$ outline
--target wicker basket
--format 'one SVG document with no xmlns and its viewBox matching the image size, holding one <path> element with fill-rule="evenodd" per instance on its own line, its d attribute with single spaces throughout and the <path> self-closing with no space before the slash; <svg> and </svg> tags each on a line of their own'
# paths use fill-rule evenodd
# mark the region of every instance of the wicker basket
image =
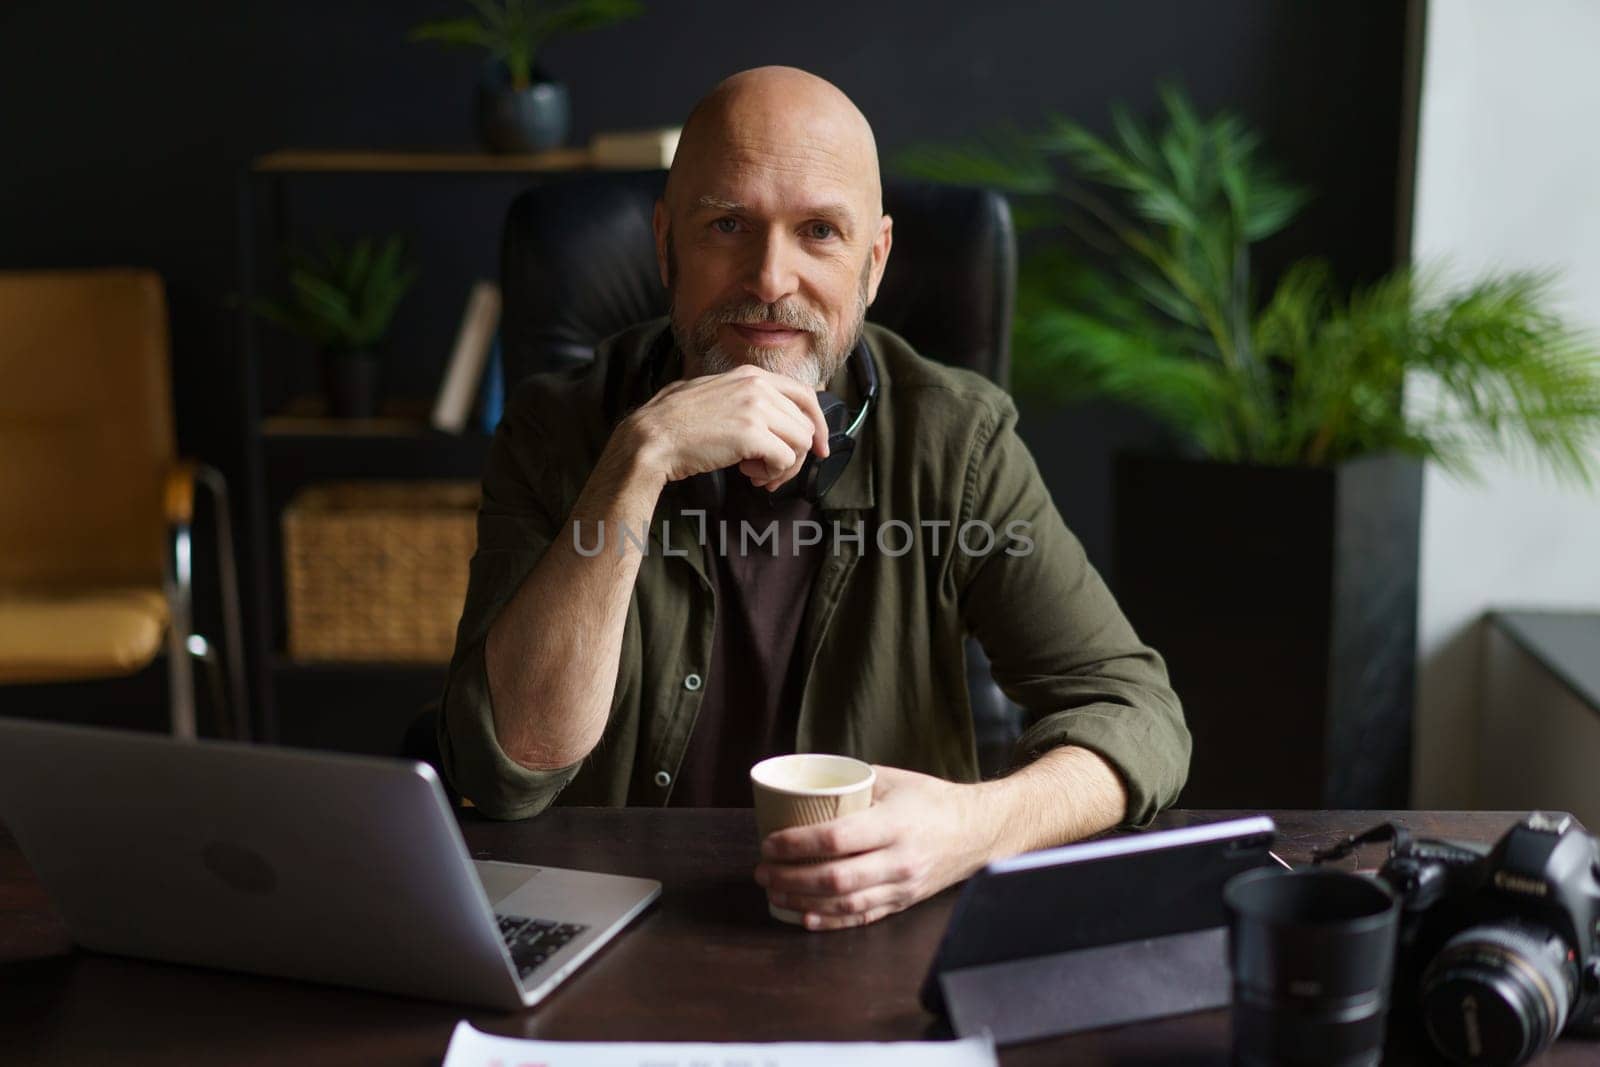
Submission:
<svg viewBox="0 0 1600 1067">
<path fill-rule="evenodd" d="M 364 483 L 321 484 L 298 492 L 283 514 L 289 653 L 297 660 L 444 662 L 449 659 L 466 591 L 469 561 L 475 547 L 475 517 L 480 491 L 475 483 L 447 482 Z"/>
</svg>

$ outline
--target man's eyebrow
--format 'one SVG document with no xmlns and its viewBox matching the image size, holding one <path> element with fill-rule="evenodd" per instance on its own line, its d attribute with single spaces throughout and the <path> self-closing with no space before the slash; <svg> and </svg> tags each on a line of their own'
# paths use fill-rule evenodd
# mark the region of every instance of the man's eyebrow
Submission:
<svg viewBox="0 0 1600 1067">
<path fill-rule="evenodd" d="M 800 213 L 810 218 L 821 218 L 848 223 L 854 221 L 854 214 L 847 203 L 841 202 L 829 202 L 805 207 Z M 746 204 L 707 194 L 700 196 L 696 202 L 697 209 L 734 212 L 744 212 L 749 208 Z"/>
<path fill-rule="evenodd" d="M 850 223 L 854 221 L 854 214 L 849 205 L 843 202 L 831 202 L 812 206 L 806 209 L 805 214 L 809 217 L 821 218 L 839 222 Z"/>
</svg>

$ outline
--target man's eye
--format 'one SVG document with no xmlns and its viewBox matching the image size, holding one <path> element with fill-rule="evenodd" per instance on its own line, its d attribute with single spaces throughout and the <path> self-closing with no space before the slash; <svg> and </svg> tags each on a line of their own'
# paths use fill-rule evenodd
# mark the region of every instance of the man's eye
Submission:
<svg viewBox="0 0 1600 1067">
<path fill-rule="evenodd" d="M 737 221 L 731 217 L 723 217 L 714 221 L 712 225 L 719 233 L 731 234 L 737 231 Z"/>
<path fill-rule="evenodd" d="M 814 239 L 825 240 L 835 235 L 837 231 L 830 224 L 822 222 L 816 222 L 809 225 L 808 231 L 808 235 Z"/>
</svg>

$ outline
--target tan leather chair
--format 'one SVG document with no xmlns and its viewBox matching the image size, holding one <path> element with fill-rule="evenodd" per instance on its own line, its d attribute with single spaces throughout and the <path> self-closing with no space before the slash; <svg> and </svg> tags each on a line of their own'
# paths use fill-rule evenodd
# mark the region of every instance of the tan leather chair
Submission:
<svg viewBox="0 0 1600 1067">
<path fill-rule="evenodd" d="M 0 684 L 72 681 L 133 674 L 149 666 L 166 645 L 172 732 L 181 737 L 196 736 L 193 655 L 206 663 L 219 710 L 237 726 L 223 731 L 243 736 L 246 724 L 237 585 L 225 485 L 216 470 L 177 457 L 171 396 L 166 304 L 160 276 L 142 269 L 0 272 Z M 214 494 L 228 668 L 225 672 L 212 646 L 192 630 L 190 536 L 197 483 Z"/>
</svg>

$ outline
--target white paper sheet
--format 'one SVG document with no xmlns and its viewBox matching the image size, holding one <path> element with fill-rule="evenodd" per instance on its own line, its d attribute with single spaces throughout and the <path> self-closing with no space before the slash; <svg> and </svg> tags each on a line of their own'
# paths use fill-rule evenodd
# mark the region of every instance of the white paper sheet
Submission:
<svg viewBox="0 0 1600 1067">
<path fill-rule="evenodd" d="M 536 1041 L 485 1034 L 461 1020 L 454 1030 L 442 1067 L 841 1067 L 997 1067 L 994 1044 L 987 1034 L 958 1041 L 872 1043 L 608 1043 Z"/>
</svg>

